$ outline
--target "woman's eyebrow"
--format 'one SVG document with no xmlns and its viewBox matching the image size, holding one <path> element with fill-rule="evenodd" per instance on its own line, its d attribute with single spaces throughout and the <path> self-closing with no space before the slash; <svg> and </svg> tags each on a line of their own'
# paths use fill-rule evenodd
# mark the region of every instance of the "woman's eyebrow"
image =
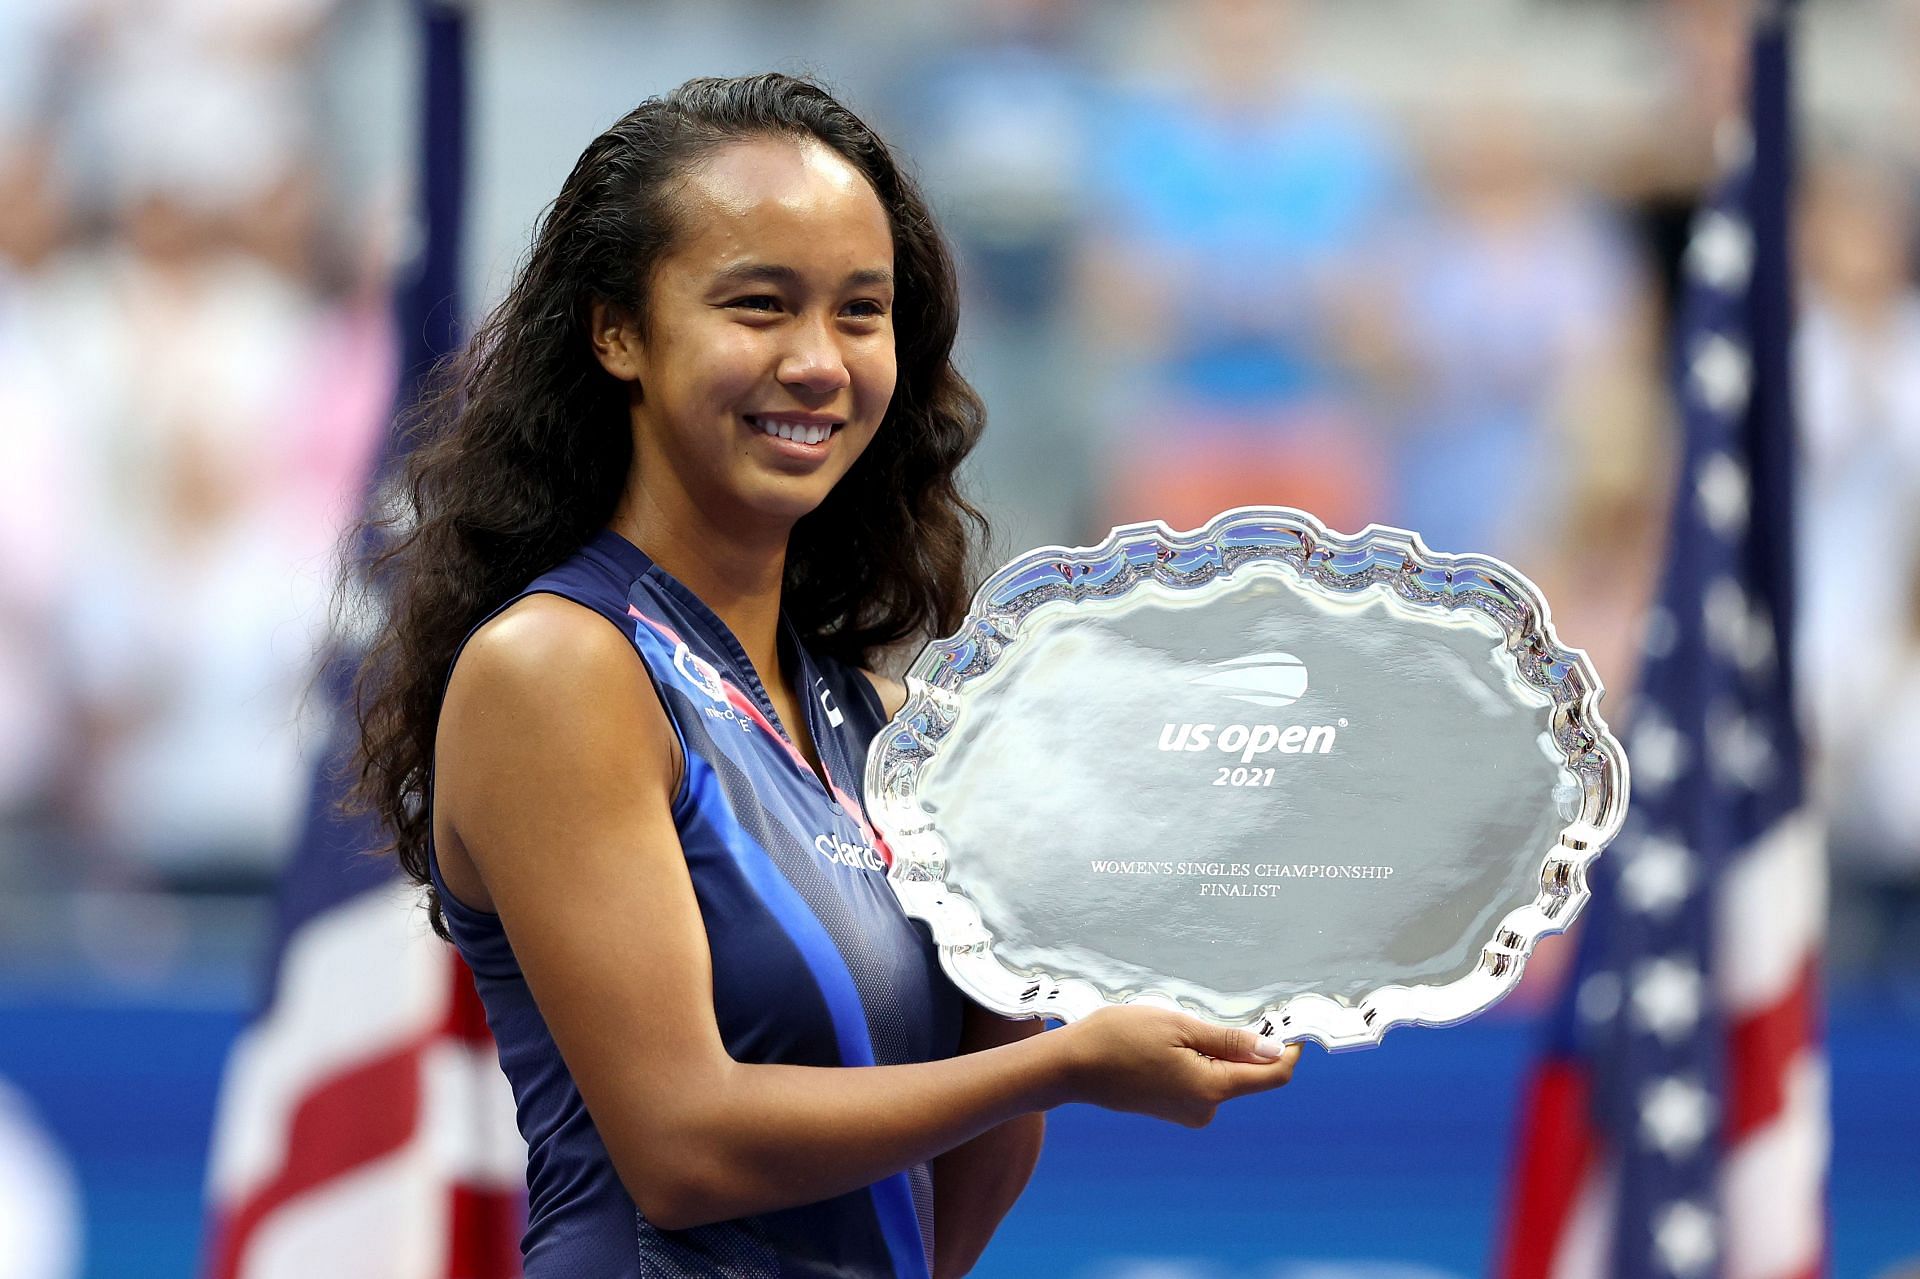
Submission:
<svg viewBox="0 0 1920 1279">
<path fill-rule="evenodd" d="M 731 265 L 718 271 L 713 278 L 714 287 L 731 287 L 755 283 L 773 284 L 796 288 L 802 284 L 800 273 L 792 267 L 776 264 L 757 262 L 743 262 Z M 891 270 L 869 268 L 849 272 L 844 284 L 851 287 L 891 287 L 894 283 L 894 276 Z"/>
</svg>

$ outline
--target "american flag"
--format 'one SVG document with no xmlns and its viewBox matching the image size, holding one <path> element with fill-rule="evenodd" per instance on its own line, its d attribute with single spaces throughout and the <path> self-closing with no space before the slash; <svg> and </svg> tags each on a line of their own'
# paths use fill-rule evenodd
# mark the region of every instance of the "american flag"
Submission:
<svg viewBox="0 0 1920 1279">
<path fill-rule="evenodd" d="M 1750 118 L 1723 133 L 1721 186 L 1697 215 L 1687 254 L 1674 374 L 1686 435 L 1663 584 L 1646 632 L 1644 673 L 1628 739 L 1635 801 L 1620 842 L 1596 864 L 1577 964 L 1525 1114 L 1502 1272 L 1506 1279 L 1584 1279 L 1589 1276 L 1766 1279 L 1821 1275 L 1826 1267 L 1827 1070 L 1818 1021 L 1818 962 L 1824 924 L 1825 872 L 1820 834 L 1804 793 L 1791 661 L 1794 544 L 1793 429 L 1789 379 L 1790 3 L 1759 5 L 1750 64 Z"/>
<path fill-rule="evenodd" d="M 454 951 L 429 933 L 413 887 L 400 879 L 391 860 L 366 856 L 382 842 L 370 819 L 346 820 L 337 813 L 354 726 L 346 709 L 353 654 L 346 653 L 325 674 L 335 728 L 316 770 L 301 835 L 280 886 L 275 940 L 262 1010 L 233 1048 L 223 1082 L 209 1175 L 206 1279 L 510 1279 L 518 1275 L 525 1150 L 472 979 Z M 423 106 L 419 172 L 424 235 L 414 274 L 398 298 L 406 403 L 425 370 L 457 340 L 456 279 L 464 180 L 465 16 L 458 7 L 422 0 Z M 393 472 L 404 445 L 395 432 L 370 484 L 372 492 Z"/>
</svg>

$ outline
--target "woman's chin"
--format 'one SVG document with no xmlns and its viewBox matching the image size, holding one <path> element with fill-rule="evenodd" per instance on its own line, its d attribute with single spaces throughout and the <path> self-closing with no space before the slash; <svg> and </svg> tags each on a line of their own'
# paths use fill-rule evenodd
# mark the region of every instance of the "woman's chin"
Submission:
<svg viewBox="0 0 1920 1279">
<path fill-rule="evenodd" d="M 742 494 L 741 509 L 743 514 L 757 523 L 790 527 L 815 510 L 825 501 L 833 486 L 826 476 L 761 475 L 749 491 Z"/>
</svg>

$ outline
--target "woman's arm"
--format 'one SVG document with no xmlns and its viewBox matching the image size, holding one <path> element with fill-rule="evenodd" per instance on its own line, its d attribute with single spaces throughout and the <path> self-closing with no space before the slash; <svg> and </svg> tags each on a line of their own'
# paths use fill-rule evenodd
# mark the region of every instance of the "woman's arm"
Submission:
<svg viewBox="0 0 1920 1279">
<path fill-rule="evenodd" d="M 1024 1189 L 1039 1158 L 1044 1136 L 1044 1116 L 1035 1112 L 1010 1120 L 936 1158 L 932 1169 L 935 1205 L 935 1252 L 934 1279 L 957 1279 L 971 1271 L 1000 1223 Z M 968 1002 L 960 1050 L 963 1055 L 1025 1040 L 1042 1032 L 1046 1023 L 1038 1019 L 1016 1021 L 1000 1017 Z"/>
<path fill-rule="evenodd" d="M 497 910 L 537 1003 L 623 1182 L 649 1220 L 669 1230 L 814 1202 L 862 1187 L 960 1145 L 1009 1120 L 1074 1098 L 1202 1124 L 1224 1098 L 1284 1083 L 1295 1055 L 1263 1056 L 1247 1032 L 1227 1032 L 1176 1014 L 1139 1009 L 1108 1010 L 1063 1031 L 932 1063 L 856 1068 L 743 1065 L 729 1057 L 714 1019 L 707 935 L 670 812 L 678 750 L 663 710 L 629 642 L 602 618 L 557 596 L 534 596 L 507 609 L 470 641 L 450 681 L 436 750 L 435 803 L 468 852 Z"/>
</svg>

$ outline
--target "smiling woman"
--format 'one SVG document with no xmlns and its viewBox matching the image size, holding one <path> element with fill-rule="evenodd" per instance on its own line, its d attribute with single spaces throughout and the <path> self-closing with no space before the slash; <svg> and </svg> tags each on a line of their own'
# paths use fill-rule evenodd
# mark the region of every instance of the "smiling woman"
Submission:
<svg viewBox="0 0 1920 1279">
<path fill-rule="evenodd" d="M 392 590 L 390 622 L 360 672 L 360 801 L 381 818 L 434 923 L 473 969 L 529 1148 L 526 1279 L 654 1274 L 947 1276 L 969 1269 L 1035 1166 L 1045 1108 L 1074 1099 L 1201 1124 L 1225 1098 L 1285 1083 L 1296 1053 L 1157 1009 L 1110 1009 L 1053 1035 L 966 1004 L 886 884 L 887 857 L 857 799 L 867 747 L 903 691 L 863 671 L 891 645 L 951 630 L 963 614 L 976 515 L 953 485 L 984 414 L 949 359 L 958 322 L 951 260 L 922 199 L 879 138 L 819 86 L 780 75 L 698 80 L 639 106 L 589 145 L 542 222 L 523 272 L 427 401 L 397 508 L 366 531 L 384 541 L 362 574 Z"/>
</svg>

